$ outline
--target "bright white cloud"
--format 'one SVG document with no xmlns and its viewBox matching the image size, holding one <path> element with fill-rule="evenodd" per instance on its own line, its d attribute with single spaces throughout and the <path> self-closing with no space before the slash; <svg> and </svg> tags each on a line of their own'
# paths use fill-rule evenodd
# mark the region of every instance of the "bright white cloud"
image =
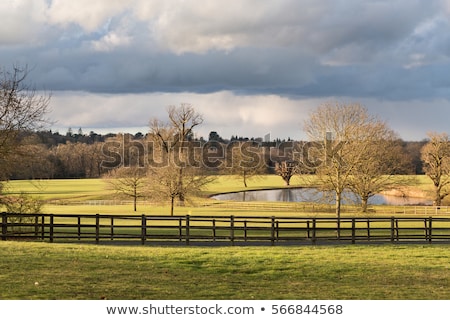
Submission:
<svg viewBox="0 0 450 320">
<path fill-rule="evenodd" d="M 226 139 L 232 135 L 263 136 L 269 133 L 273 136 L 281 136 L 285 134 L 292 137 L 299 137 L 301 133 L 301 127 L 309 112 L 317 102 L 312 100 L 294 100 L 272 95 L 245 96 L 237 95 L 227 91 L 222 91 L 217 93 L 205 94 L 183 93 L 171 94 L 163 93 L 141 94 L 127 94 L 121 95 L 113 94 L 103 95 L 79 92 L 56 93 L 51 100 L 52 118 L 56 121 L 54 128 L 61 130 L 81 128 L 85 131 L 95 128 L 109 128 L 104 130 L 125 128 L 129 130 L 142 131 L 147 129 L 150 118 L 157 118 L 167 120 L 167 106 L 172 105 L 178 105 L 182 103 L 191 103 L 196 110 L 204 116 L 204 123 L 199 129 L 199 135 L 207 137 L 210 131 L 216 131 Z"/>
<path fill-rule="evenodd" d="M 42 43 L 42 39 L 40 39 L 45 22 L 46 6 L 46 0 L 7 0 L 0 2 L 0 19 L 1 23 L 0 34 L 0 45 L 34 45 Z"/>
<path fill-rule="evenodd" d="M 94 41 L 92 43 L 93 48 L 98 51 L 111 51 L 118 47 L 125 46 L 131 43 L 130 37 L 125 36 L 118 34 L 114 32 L 111 32 L 101 38 L 100 40 Z"/>
<path fill-rule="evenodd" d="M 103 51 L 110 52 L 118 48 L 125 47 L 132 44 L 135 25 L 134 21 L 130 17 L 127 16 L 119 18 L 117 22 L 113 23 L 109 23 L 108 28 L 105 33 L 100 39 L 91 41 L 92 48 L 97 51 Z"/>
<path fill-rule="evenodd" d="M 59 0 L 53 0 L 47 13 L 49 23 L 61 25 L 65 27 L 71 24 L 75 24 L 81 27 L 88 32 L 93 32 L 100 28 L 113 17 L 122 13 L 126 8 L 134 2 L 131 0 L 79 0 L 75 1 Z"/>
<path fill-rule="evenodd" d="M 450 102 L 446 100 L 395 102 L 369 98 L 356 100 L 350 97 L 335 97 L 311 99 L 303 98 L 290 99 L 273 95 L 242 96 L 226 91 L 207 94 L 181 93 L 172 94 L 166 93 L 136 94 L 96 94 L 80 92 L 55 93 L 51 102 L 52 112 L 51 116 L 56 122 L 53 128 L 63 132 L 70 128 L 74 130 L 81 128 L 86 132 L 93 130 L 99 133 L 118 132 L 147 132 L 149 120 L 153 118 L 167 120 L 167 106 L 172 105 L 180 105 L 180 103 L 191 103 L 197 111 L 204 115 L 204 123 L 197 128 L 198 135 L 207 138 L 210 131 L 217 131 L 223 138 L 229 138 L 233 135 L 252 137 L 263 137 L 269 134 L 273 139 L 280 138 L 306 139 L 303 126 L 311 111 L 324 102 L 334 100 L 345 102 L 359 102 L 366 106 L 371 114 L 377 115 L 381 119 L 387 121 L 391 128 L 399 134 L 401 138 L 408 140 L 421 140 L 426 138 L 427 131 L 448 132 L 447 120 L 450 110 Z"/>
</svg>

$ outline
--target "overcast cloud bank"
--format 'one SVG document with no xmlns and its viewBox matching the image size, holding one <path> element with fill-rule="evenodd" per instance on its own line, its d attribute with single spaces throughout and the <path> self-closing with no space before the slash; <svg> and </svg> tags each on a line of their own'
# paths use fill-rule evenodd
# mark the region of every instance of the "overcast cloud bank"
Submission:
<svg viewBox="0 0 450 320">
<path fill-rule="evenodd" d="M 58 128 L 145 128 L 151 117 L 164 117 L 166 106 L 189 102 L 206 116 L 202 131 L 215 130 L 227 138 L 230 134 L 262 136 L 269 132 L 282 138 L 302 136 L 301 126 L 309 111 L 322 102 L 333 99 L 362 102 L 372 112 L 387 120 L 404 139 L 423 139 L 428 131 L 449 131 L 447 120 L 450 115 L 450 2 L 442 0 L 347 1 L 281 0 L 262 1 L 250 0 L 229 2 L 215 1 L 78 0 L 15 0 L 0 2 L 0 58 L 5 69 L 15 64 L 28 65 L 32 71 L 29 78 L 40 88 L 53 92 L 52 109 Z"/>
</svg>

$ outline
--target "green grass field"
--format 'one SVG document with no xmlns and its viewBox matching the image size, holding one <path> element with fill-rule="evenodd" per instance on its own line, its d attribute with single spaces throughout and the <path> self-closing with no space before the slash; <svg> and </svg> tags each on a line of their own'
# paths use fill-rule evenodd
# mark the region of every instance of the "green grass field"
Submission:
<svg viewBox="0 0 450 320">
<path fill-rule="evenodd" d="M 70 244 L 0 241 L 2 256 L 0 263 L 1 299 L 157 299 L 271 299 L 291 299 L 295 300 L 312 299 L 405 299 L 409 300 L 420 299 L 445 300 L 450 299 L 450 253 L 448 245 L 403 245 L 271 247 L 173 247 Z M 92 213 L 133 214 L 131 205 L 105 205 L 85 204 L 86 201 L 115 199 L 115 195 L 103 180 L 96 179 L 78 180 L 10 181 L 6 190 L 10 195 L 25 192 L 49 202 L 43 209 L 49 213 Z M 222 207 L 200 206 L 177 207 L 174 214 L 211 215 L 273 215 L 278 213 L 270 209 L 270 204 L 263 204 L 266 208 L 236 205 Z M 226 177 L 221 177 L 205 189 L 205 195 L 243 190 L 242 181 Z M 281 178 L 276 176 L 266 176 L 251 182 L 249 188 L 254 189 L 284 187 Z M 141 205 L 138 214 L 169 214 L 168 206 Z M 414 182 L 413 188 L 430 189 L 430 185 L 424 176 Z M 287 210 L 280 213 L 285 216 L 300 213 Z M 297 179 L 293 185 L 299 185 L 306 182 Z"/>
<path fill-rule="evenodd" d="M 134 214 L 131 204 L 104 205 L 100 200 L 121 200 L 109 187 L 105 180 L 99 179 L 64 179 L 62 180 L 48 180 L 30 181 L 20 180 L 7 182 L 4 193 L 13 195 L 23 192 L 45 201 L 44 212 L 57 214 L 74 213 L 93 214 L 97 213 L 110 214 Z M 254 203 L 250 204 L 234 203 L 230 205 L 209 205 L 218 203 L 207 199 L 210 195 L 219 193 L 261 189 L 280 188 L 285 187 L 282 179 L 275 175 L 265 175 L 248 181 L 249 187 L 245 188 L 241 179 L 228 176 L 218 176 L 216 180 L 206 186 L 202 198 L 193 199 L 193 203 L 183 207 L 175 207 L 175 214 L 210 215 L 236 215 L 243 214 L 247 215 L 274 214 L 290 215 L 295 214 L 315 214 L 318 209 L 321 214 L 333 213 L 333 206 L 323 206 L 323 211 L 317 204 L 307 205 L 301 205 L 293 203 Z M 170 210 L 169 205 L 141 204 L 138 207 L 138 214 L 168 214 Z M 428 192 L 433 188 L 427 176 L 416 176 L 410 183 L 410 188 Z M 372 212 L 391 215 L 399 210 L 386 206 L 373 206 Z M 311 184 L 310 179 L 298 176 L 292 178 L 291 187 Z M 348 211 L 352 216 L 355 212 L 355 208 L 350 207 L 342 209 L 344 216 Z M 203 203 L 209 204 L 207 206 L 198 205 Z M 131 202 L 131 198 L 122 198 Z"/>
<path fill-rule="evenodd" d="M 106 181 L 102 179 L 60 179 L 56 180 L 17 180 L 9 181 L 5 186 L 5 194 L 16 194 L 24 192 L 43 199 L 44 200 L 60 200 L 73 201 L 97 199 L 109 199 L 114 198 L 114 191 L 110 189 Z M 250 189 L 279 188 L 285 187 L 282 179 L 275 175 L 265 175 L 257 178 L 253 179 L 248 182 L 248 188 L 244 187 L 242 180 L 231 176 L 217 176 L 215 180 L 206 186 L 204 193 L 205 196 L 219 193 L 239 191 Z M 299 177 L 294 177 L 291 181 L 293 186 L 307 183 Z"/>
<path fill-rule="evenodd" d="M 2 289 L 0 293 L 0 299 L 105 299 L 135 300 L 160 299 L 165 300 L 192 299 L 288 299 L 297 300 L 320 299 L 378 299 L 430 299 L 435 300 L 450 299 L 450 252 L 447 246 L 349 246 L 297 247 L 212 247 L 206 248 L 128 247 L 63 244 L 0 242 L 2 257 L 0 261 Z"/>
<path fill-rule="evenodd" d="M 93 199 L 109 199 L 113 196 L 113 191 L 109 189 L 105 180 L 99 179 L 57 179 L 53 180 L 13 180 L 5 184 L 5 194 L 11 194 L 26 193 L 43 200 L 58 200 L 70 202 L 71 201 L 81 201 Z"/>
</svg>

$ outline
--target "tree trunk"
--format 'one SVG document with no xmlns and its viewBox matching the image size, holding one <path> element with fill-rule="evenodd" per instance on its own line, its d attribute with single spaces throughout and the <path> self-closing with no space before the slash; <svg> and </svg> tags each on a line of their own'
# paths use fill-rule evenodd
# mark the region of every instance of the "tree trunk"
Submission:
<svg viewBox="0 0 450 320">
<path fill-rule="evenodd" d="M 246 172 L 244 169 L 243 176 L 243 180 L 245 188 L 247 188 L 246 173 Z"/>
<path fill-rule="evenodd" d="M 174 214 L 174 201 L 175 197 L 173 196 L 171 196 L 171 210 L 170 212 L 172 217 Z"/>
<path fill-rule="evenodd" d="M 134 188 L 134 193 L 133 197 L 134 203 L 133 202 L 134 206 L 134 212 L 138 211 L 137 210 L 137 199 L 138 197 L 137 186 L 135 183 Z"/>
<path fill-rule="evenodd" d="M 437 206 L 441 206 L 441 188 L 439 186 L 435 186 L 435 198 L 433 202 L 434 205 Z"/>
<path fill-rule="evenodd" d="M 286 187 L 287 186 L 291 185 L 290 184 L 290 178 L 292 177 L 285 177 L 284 179 Z"/>
<path fill-rule="evenodd" d="M 183 187 L 183 169 L 184 168 L 180 167 L 179 172 L 178 190 L 179 205 L 182 206 L 184 206 L 185 202 L 185 195 Z"/>
<path fill-rule="evenodd" d="M 368 205 L 368 199 L 369 197 L 365 195 L 361 199 L 361 208 L 363 213 L 367 213 Z"/>
</svg>

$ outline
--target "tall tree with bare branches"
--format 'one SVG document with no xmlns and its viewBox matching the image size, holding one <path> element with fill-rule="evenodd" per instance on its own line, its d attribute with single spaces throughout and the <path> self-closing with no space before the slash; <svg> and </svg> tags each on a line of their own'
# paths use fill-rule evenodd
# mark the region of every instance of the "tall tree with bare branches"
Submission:
<svg viewBox="0 0 450 320">
<path fill-rule="evenodd" d="M 105 177 L 107 182 L 110 186 L 117 194 L 133 198 L 133 207 L 134 211 L 137 211 L 137 202 L 139 198 L 144 198 L 147 193 L 147 170 L 144 168 L 136 166 L 129 167 L 120 167 L 110 171 Z"/>
<path fill-rule="evenodd" d="M 365 151 L 361 155 L 359 161 L 355 163 L 353 171 L 348 182 L 348 189 L 358 196 L 361 203 L 361 209 L 365 214 L 368 210 L 369 199 L 379 193 L 386 190 L 397 188 L 403 185 L 407 185 L 413 178 L 402 176 L 394 176 L 398 171 L 402 169 L 403 162 L 401 161 L 403 156 L 401 147 L 395 133 L 382 123 L 372 127 L 372 139 L 363 142 L 366 144 Z"/>
<path fill-rule="evenodd" d="M 29 73 L 26 67 L 13 66 L 12 70 L 0 69 L 0 179 L 7 179 L 10 167 L 12 157 L 19 141 L 18 137 L 21 132 L 38 130 L 50 123 L 46 117 L 49 111 L 50 95 L 40 94 L 30 85 L 25 81 Z"/>
<path fill-rule="evenodd" d="M 450 183 L 450 143 L 448 133 L 428 133 L 429 141 L 421 150 L 421 157 L 424 164 L 424 170 L 428 177 L 432 180 L 434 187 L 434 197 L 433 204 L 439 207 L 442 203 L 442 201 L 450 192 L 448 186 Z"/>
<path fill-rule="evenodd" d="M 187 196 L 191 194 L 195 194 L 208 178 L 199 170 L 201 166 L 197 158 L 202 155 L 196 153 L 193 140 L 194 132 L 194 128 L 202 124 L 203 120 L 202 115 L 196 112 L 192 105 L 183 103 L 179 107 L 171 106 L 167 109 L 169 121 L 165 122 L 158 119 L 152 119 L 150 122 L 150 128 L 148 138 L 151 146 L 150 150 L 151 158 L 149 162 L 149 171 L 151 182 L 150 187 L 154 195 L 159 195 L 160 198 L 166 198 L 170 200 L 172 204 L 171 212 L 173 213 L 173 206 L 177 197 L 179 205 L 184 205 Z"/>
<path fill-rule="evenodd" d="M 368 113 L 365 107 L 358 103 L 347 104 L 335 102 L 322 104 L 311 114 L 304 127 L 305 131 L 316 147 L 311 150 L 316 154 L 312 155 L 319 161 L 312 161 L 318 165 L 315 169 L 317 181 L 324 190 L 335 191 L 335 209 L 338 221 L 338 238 L 340 235 L 340 226 L 341 208 L 344 191 L 348 189 L 352 179 L 363 167 L 372 161 L 368 156 L 377 145 L 375 142 L 383 140 L 389 131 L 385 123 Z"/>
<path fill-rule="evenodd" d="M 291 178 L 297 173 L 298 173 L 299 168 L 298 163 L 292 160 L 282 160 L 284 161 L 276 162 L 275 165 L 275 173 L 281 177 L 287 186 L 289 186 Z"/>
<path fill-rule="evenodd" d="M 234 176 L 242 180 L 244 187 L 247 188 L 249 180 L 256 179 L 267 172 L 266 162 L 263 151 L 259 144 L 253 141 L 234 141 L 226 146 L 226 160 L 223 167 L 223 171 Z"/>
</svg>

